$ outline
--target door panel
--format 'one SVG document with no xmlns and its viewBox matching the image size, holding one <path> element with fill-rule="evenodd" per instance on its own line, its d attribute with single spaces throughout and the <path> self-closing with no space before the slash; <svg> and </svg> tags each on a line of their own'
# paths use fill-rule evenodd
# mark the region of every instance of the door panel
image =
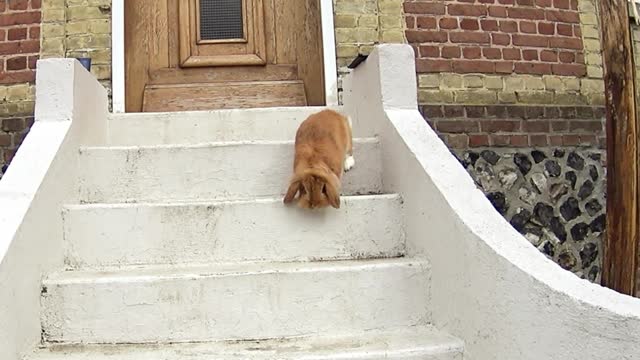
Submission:
<svg viewBox="0 0 640 360">
<path fill-rule="evenodd" d="M 166 68 L 170 67 L 169 58 L 169 34 L 167 30 L 169 25 L 167 14 L 168 10 L 166 1 L 150 1 L 129 0 L 124 1 L 125 9 L 125 61 L 126 111 L 139 111 L 142 107 L 144 89 L 149 79 L 149 71 L 153 69 Z"/>
<path fill-rule="evenodd" d="M 298 67 L 295 65 L 267 65 L 263 67 L 247 67 L 239 74 L 236 67 L 218 67 L 213 71 L 209 68 L 205 67 L 197 68 L 165 68 L 149 71 L 149 84 L 174 84 L 187 83 L 191 84 L 215 82 L 244 81 L 267 81 L 298 80 Z"/>
<path fill-rule="evenodd" d="M 126 0 L 125 5 L 126 110 L 131 112 L 142 111 L 153 111 L 164 102 L 170 102 L 175 109 L 206 108 L 206 95 L 211 97 L 210 108 L 315 105 L 324 105 L 324 82 L 319 0 Z M 213 99 L 230 93 L 236 100 Z M 197 102 L 193 101 L 192 94 L 203 93 Z M 173 85 L 167 88 L 160 85 Z M 145 96 L 151 96 L 148 102 Z"/>
<path fill-rule="evenodd" d="M 263 0 L 190 0 L 180 1 L 179 14 L 179 22 L 181 66 L 186 67 L 253 65 L 261 65 L 266 64 L 266 44 L 264 26 L 264 13 Z M 229 19 L 219 24 L 215 22 L 221 18 Z M 203 40 L 203 28 L 206 36 Z M 235 4 L 239 10 L 234 9 Z"/>
<path fill-rule="evenodd" d="M 237 81 L 226 83 L 204 84 L 184 84 L 150 85 L 145 89 L 143 111 L 171 111 L 204 110 L 215 108 L 236 108 L 281 106 L 282 99 L 286 98 L 290 106 L 305 106 L 306 102 L 302 81 L 297 80 L 293 81 L 267 81 L 241 82 Z"/>
</svg>

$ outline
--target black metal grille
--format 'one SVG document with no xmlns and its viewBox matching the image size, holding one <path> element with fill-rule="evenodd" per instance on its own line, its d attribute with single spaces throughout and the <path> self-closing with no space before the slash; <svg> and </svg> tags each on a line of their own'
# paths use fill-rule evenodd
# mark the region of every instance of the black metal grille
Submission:
<svg viewBox="0 0 640 360">
<path fill-rule="evenodd" d="M 200 0 L 200 36 L 201 40 L 214 40 L 237 39 L 244 38 L 242 6 L 243 0 Z"/>
</svg>

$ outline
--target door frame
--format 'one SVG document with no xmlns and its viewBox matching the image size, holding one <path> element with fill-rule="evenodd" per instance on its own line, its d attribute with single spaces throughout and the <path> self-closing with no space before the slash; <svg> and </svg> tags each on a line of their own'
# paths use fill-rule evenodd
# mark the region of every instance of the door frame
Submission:
<svg viewBox="0 0 640 360">
<path fill-rule="evenodd" d="M 112 0 L 112 91 L 113 113 L 124 113 L 126 96 L 125 91 L 125 28 L 124 0 Z M 334 106 L 338 105 L 337 71 L 336 46 L 334 29 L 333 0 L 320 0 L 322 38 L 323 50 L 323 60 L 325 87 L 325 101 L 327 106 Z"/>
</svg>

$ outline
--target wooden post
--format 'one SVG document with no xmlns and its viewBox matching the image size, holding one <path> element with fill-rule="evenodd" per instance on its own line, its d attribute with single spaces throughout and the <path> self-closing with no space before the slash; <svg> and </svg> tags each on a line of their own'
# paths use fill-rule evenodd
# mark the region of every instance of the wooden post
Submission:
<svg viewBox="0 0 640 360">
<path fill-rule="evenodd" d="M 606 102 L 607 184 L 607 236 L 604 244 L 602 280 L 603 285 L 624 294 L 635 295 L 636 277 L 638 262 L 638 244 L 640 237 L 638 173 L 638 127 L 635 96 L 635 74 L 632 42 L 627 0 L 600 0 L 600 14 Z"/>
</svg>

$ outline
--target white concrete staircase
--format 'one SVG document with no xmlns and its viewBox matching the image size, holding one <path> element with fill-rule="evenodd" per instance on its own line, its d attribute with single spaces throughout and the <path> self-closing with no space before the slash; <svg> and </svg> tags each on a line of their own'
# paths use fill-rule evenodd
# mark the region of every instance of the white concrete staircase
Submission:
<svg viewBox="0 0 640 360">
<path fill-rule="evenodd" d="M 409 45 L 389 44 L 376 46 L 367 59 L 343 79 L 343 101 L 354 121 L 357 167 L 348 174 L 342 209 L 310 212 L 282 205 L 282 196 L 291 172 L 292 139 L 301 120 L 319 109 L 302 108 L 160 114 L 109 115 L 107 90 L 74 59 L 47 59 L 38 61 L 35 121 L 0 184 L 0 360 L 347 360 L 401 359 L 426 360 L 498 359 L 540 360 L 605 360 L 640 359 L 640 302 L 575 277 L 546 258 L 505 221 L 418 112 L 414 54 Z"/>
<path fill-rule="evenodd" d="M 300 122 L 319 108 L 285 108 L 183 113 L 114 115 L 109 122 L 109 146 L 81 148 L 79 156 L 79 204 L 67 204 L 63 210 L 66 270 L 49 274 L 43 281 L 41 305 L 43 345 L 30 359 L 69 360 L 354 359 L 462 360 L 463 342 L 431 326 L 430 264 L 426 259 L 406 257 L 403 205 L 400 195 L 383 193 L 381 147 L 376 137 L 355 139 L 356 167 L 345 176 L 343 207 L 339 210 L 305 211 L 283 205 L 281 198 L 291 174 L 294 134 Z"/>
</svg>

